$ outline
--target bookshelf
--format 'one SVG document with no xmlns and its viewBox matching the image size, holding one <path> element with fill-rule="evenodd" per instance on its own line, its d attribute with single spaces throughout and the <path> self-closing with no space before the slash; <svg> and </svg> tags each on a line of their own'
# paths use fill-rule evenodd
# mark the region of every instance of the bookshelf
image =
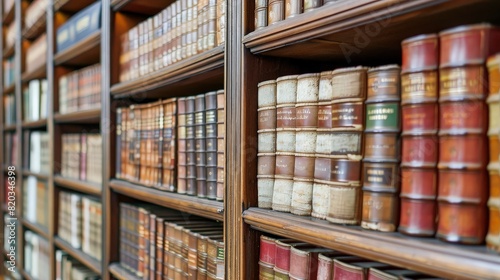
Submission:
<svg viewBox="0 0 500 280">
<path fill-rule="evenodd" d="M 257 208 L 257 83 L 289 74 L 301 74 L 359 65 L 377 66 L 392 63 L 401 64 L 401 41 L 410 36 L 443 30 L 454 26 L 482 22 L 500 24 L 500 2 L 491 0 L 416 0 L 412 1 L 372 0 L 340 1 L 254 31 L 255 1 L 227 1 L 225 43 L 136 78 L 120 82 L 121 36 L 139 23 L 163 10 L 174 1 L 101 0 L 101 28 L 63 51 L 56 52 L 57 30 L 74 14 L 95 2 L 91 0 L 50 0 L 46 12 L 29 28 L 24 27 L 23 15 L 31 0 L 15 0 L 14 6 L 7 11 L 0 9 L 3 31 L 12 23 L 16 23 L 15 45 L 5 48 L 5 36 L 0 36 L 2 61 L 14 56 L 15 81 L 4 88 L 3 65 L 0 78 L 2 96 L 15 95 L 17 123 L 4 126 L 4 97 L 0 102 L 0 146 L 4 146 L 4 135 L 17 132 L 18 142 L 14 152 L 18 160 L 16 165 L 18 233 L 22 237 L 27 229 L 47 240 L 50 246 L 50 279 L 54 279 L 56 271 L 55 250 L 60 249 L 105 279 L 139 279 L 119 264 L 120 202 L 140 202 L 177 210 L 224 224 L 225 253 L 225 279 L 258 279 L 259 241 L 260 234 L 271 234 L 294 239 L 445 278 L 476 279 L 496 279 L 500 273 L 500 254 L 486 250 L 485 245 L 471 246 L 446 243 L 433 238 L 415 238 L 396 233 L 385 233 L 366 230 L 358 226 L 344 226 L 309 217 Z M 116 178 L 116 141 L 117 109 L 133 104 L 142 104 L 172 97 L 185 97 L 225 88 L 225 189 L 223 202 L 170 192 Z M 96 260 L 58 236 L 59 197 L 62 191 L 93 197 L 102 204 L 102 260 Z M 102 141 L 102 184 L 62 176 L 63 135 L 72 133 L 100 133 Z M 61 112 L 59 79 L 70 72 L 100 63 L 101 91 L 100 108 Z M 30 175 L 47 183 L 49 225 L 46 229 L 21 217 L 23 179 Z M 46 131 L 49 135 L 50 174 L 44 174 L 28 171 L 21 162 L 27 152 L 23 147 L 25 132 Z M 31 80 L 46 78 L 48 82 L 47 117 L 26 122 L 23 117 L 23 90 Z M 47 63 L 29 72 L 25 71 L 28 46 L 45 33 L 47 37 Z M 23 242 L 20 237 L 17 268 L 26 280 L 32 278 L 23 269 Z M 6 152 L 1 148 L 0 155 L 2 185 L 7 174 Z M 356 37 L 359 31 L 368 33 L 366 42 L 360 44 Z M 345 54 L 346 45 L 353 52 Z M 8 209 L 2 204 L 3 214 Z M 4 201 L 3 190 L 0 197 Z"/>
</svg>

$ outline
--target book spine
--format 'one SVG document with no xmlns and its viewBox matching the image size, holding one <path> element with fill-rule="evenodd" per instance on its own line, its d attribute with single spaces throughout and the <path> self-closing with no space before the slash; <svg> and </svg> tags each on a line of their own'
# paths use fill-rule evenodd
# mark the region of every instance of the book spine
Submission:
<svg viewBox="0 0 500 280">
<path fill-rule="evenodd" d="M 176 155 L 185 154 L 180 148 L 181 142 L 178 148 L 176 144 L 178 135 L 176 133 L 181 133 L 179 124 L 179 131 L 177 126 L 178 106 L 180 106 L 182 102 L 177 102 L 177 99 L 172 98 L 165 101 L 163 105 L 163 132 L 162 139 L 163 143 L 162 150 L 162 163 L 163 173 L 162 178 L 163 184 L 162 188 L 172 192 L 178 191 L 179 185 L 176 184 L 177 180 L 175 172 L 175 168 L 178 164 Z"/>
<path fill-rule="evenodd" d="M 395 231 L 399 221 L 399 193 L 400 189 L 399 174 L 400 146 L 399 134 L 400 128 L 400 67 L 395 65 L 388 65 L 368 70 L 368 87 L 366 105 L 365 153 L 363 163 L 363 204 L 361 227 L 381 231 Z"/>
<path fill-rule="evenodd" d="M 320 74 L 315 73 L 313 74 L 305 74 L 297 76 L 297 102 L 295 107 L 296 111 L 296 132 L 294 172 L 291 203 L 291 213 L 298 215 L 310 215 L 312 210 L 312 196 L 314 176 L 314 164 L 316 143 L 318 112 L 318 104 L 319 84 Z"/>
<path fill-rule="evenodd" d="M 489 192 L 490 196 L 488 200 L 489 214 L 489 226 L 488 233 L 486 237 L 486 243 L 488 247 L 500 253 L 500 120 L 500 57 L 497 55 L 489 58 L 487 63 L 489 76 L 489 94 L 487 100 L 489 108 L 489 127 L 488 131 L 489 143 L 489 159 L 490 161 L 488 165 L 489 177 Z"/>
<path fill-rule="evenodd" d="M 258 206 L 261 208 L 272 208 L 272 202 L 274 182 L 276 155 L 276 80 L 270 80 L 258 83 L 258 156 L 258 170 L 257 177 L 258 199 Z"/>
<path fill-rule="evenodd" d="M 269 0 L 268 9 L 268 25 L 271 25 L 277 22 L 281 21 L 285 19 L 285 0 Z M 296 1 L 299 2 L 301 1 Z"/>
<path fill-rule="evenodd" d="M 296 16 L 297 15 L 302 13 L 305 6 L 304 6 L 306 1 L 292 0 L 284 0 L 284 14 L 285 12 L 284 19 L 286 19 L 291 18 Z"/>
<path fill-rule="evenodd" d="M 186 144 L 187 166 L 187 172 L 186 193 L 189 195 L 197 195 L 196 174 L 196 155 L 195 132 L 195 97 L 191 96 L 191 97 L 186 98 Z"/>
<path fill-rule="evenodd" d="M 295 108 L 297 95 L 297 79 L 298 75 L 282 76 L 276 80 L 276 100 L 277 104 L 276 115 L 276 164 L 272 203 L 272 209 L 277 211 L 290 212 L 293 186 L 294 163 L 296 140 L 296 112 Z"/>
<path fill-rule="evenodd" d="M 195 132 L 195 159 L 196 171 L 196 193 L 198 197 L 205 198 L 207 194 L 207 173 L 206 175 L 207 167 L 206 137 L 206 121 L 205 114 L 206 116 L 205 101 L 205 94 L 200 94 L 195 97 L 195 124 L 194 128 Z"/>
<path fill-rule="evenodd" d="M 218 120 L 217 117 L 217 91 L 205 93 L 205 134 L 206 166 L 206 174 L 207 178 L 206 183 L 206 187 L 207 191 L 206 196 L 209 199 L 216 199 L 217 195 L 217 176 L 218 156 L 216 143 L 217 139 L 218 132 L 217 125 Z M 222 154 L 222 159 L 224 159 L 224 155 Z"/>
<path fill-rule="evenodd" d="M 254 20 L 255 30 L 257 30 L 266 27 L 268 24 L 268 0 L 255 0 L 255 16 Z"/>
<path fill-rule="evenodd" d="M 155 279 L 158 280 L 162 280 L 163 278 L 163 262 L 164 252 L 163 248 L 164 244 L 164 219 L 160 217 L 156 217 L 156 227 L 157 231 L 156 240 L 156 246 L 155 273 L 156 271 Z"/>
<path fill-rule="evenodd" d="M 177 113 L 178 124 L 177 128 L 178 140 L 177 145 L 178 143 L 177 156 L 178 160 L 177 169 L 177 192 L 182 194 L 186 193 L 187 179 L 187 144 L 186 135 L 187 131 L 186 114 L 186 98 L 179 98 L 177 102 L 177 106 L 178 110 Z"/>
<path fill-rule="evenodd" d="M 122 121 L 122 108 L 118 108 L 116 114 L 116 139 L 115 158 L 116 156 L 115 163 L 115 177 L 120 179 L 123 178 L 122 169 L 122 130 L 123 126 Z"/>
</svg>

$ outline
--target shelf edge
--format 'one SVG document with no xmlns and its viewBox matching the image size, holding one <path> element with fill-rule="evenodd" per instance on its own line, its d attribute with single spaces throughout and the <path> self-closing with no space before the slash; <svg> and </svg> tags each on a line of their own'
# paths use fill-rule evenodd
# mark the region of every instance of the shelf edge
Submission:
<svg viewBox="0 0 500 280">
<path fill-rule="evenodd" d="M 89 256 L 79 249 L 77 249 L 73 248 L 70 244 L 59 237 L 55 235 L 54 240 L 54 244 L 61 249 L 70 255 L 84 265 L 89 268 L 93 271 L 99 274 L 102 274 L 102 266 L 100 261 L 96 260 Z"/>
<path fill-rule="evenodd" d="M 65 178 L 59 175 L 55 175 L 54 178 L 54 183 L 68 189 L 84 193 L 95 196 L 101 196 L 102 192 L 102 188 L 98 185 L 90 182 L 86 182 L 67 178 Z"/>
</svg>

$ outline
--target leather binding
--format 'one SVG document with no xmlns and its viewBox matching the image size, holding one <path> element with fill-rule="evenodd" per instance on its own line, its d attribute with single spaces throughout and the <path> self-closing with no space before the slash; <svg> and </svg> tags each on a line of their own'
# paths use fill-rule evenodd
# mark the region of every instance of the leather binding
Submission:
<svg viewBox="0 0 500 280">
<path fill-rule="evenodd" d="M 178 165 L 178 170 L 182 170 L 186 170 L 186 144 L 186 98 L 177 98 L 177 105 L 178 113 L 177 111 L 178 125 L 177 129 L 178 139 L 178 143 L 177 141 L 178 147 L 177 156 L 179 160 Z M 181 194 L 186 193 L 186 171 L 182 173 L 178 171 L 177 188 L 177 192 Z"/>
<path fill-rule="evenodd" d="M 363 102 L 348 102 L 346 103 L 335 103 L 331 105 L 331 126 L 333 131 L 340 130 L 349 130 L 362 131 L 364 126 L 364 106 Z"/>
<path fill-rule="evenodd" d="M 206 131 L 206 119 L 205 94 L 200 94 L 195 96 L 195 127 L 195 143 L 198 142 L 198 145 L 195 144 L 196 158 L 196 190 L 196 194 L 198 197 L 205 198 L 207 194 L 206 175 L 206 149 L 205 145 Z"/>
<path fill-rule="evenodd" d="M 357 66 L 359 67 L 342 68 L 334 70 L 332 80 L 333 91 L 332 102 L 335 103 L 339 103 L 354 102 L 363 101 L 366 99 L 367 91 L 367 67 Z"/>
<path fill-rule="evenodd" d="M 274 272 L 275 278 L 282 279 L 289 279 L 290 264 L 290 260 L 291 248 L 293 247 L 302 248 L 300 247 L 312 246 L 308 244 L 290 239 L 276 239 L 276 259 L 274 268 Z"/>
<path fill-rule="evenodd" d="M 206 197 L 209 199 L 216 199 L 217 193 L 217 154 L 215 144 L 208 148 L 209 139 L 216 139 L 218 134 L 217 125 L 218 120 L 217 117 L 217 91 L 213 91 L 205 94 L 205 137 L 201 144 L 205 147 L 207 163 L 206 166 L 206 172 L 207 176 L 206 185 Z M 222 154 L 223 159 L 225 154 Z"/>
<path fill-rule="evenodd" d="M 185 99 L 186 115 L 186 152 L 195 152 L 195 96 L 190 96 Z M 197 191 L 196 186 L 196 175 L 195 166 L 193 171 L 193 165 L 187 167 L 188 171 L 188 175 L 186 185 L 186 194 L 191 195 L 196 195 Z M 191 167 L 191 172 L 189 172 Z"/>
<path fill-rule="evenodd" d="M 264 264 L 272 266 L 271 269 L 273 269 L 276 262 L 276 241 L 278 241 L 274 238 L 263 235 L 261 235 L 260 240 L 260 252 L 259 261 Z"/>
<path fill-rule="evenodd" d="M 310 215 L 312 210 L 312 194 L 314 175 L 314 156 L 316 145 L 316 138 L 318 102 L 320 74 L 315 73 L 313 74 L 305 74 L 297 76 L 296 121 L 296 137 L 295 158 L 293 183 L 291 206 L 291 213 L 298 215 Z"/>
<path fill-rule="evenodd" d="M 219 131 L 221 126 L 225 128 L 226 116 L 225 111 L 225 106 L 226 102 L 225 97 L 225 90 L 221 89 L 217 91 L 217 145 L 213 144 L 214 148 L 216 145 L 217 155 L 217 184 L 215 200 L 221 201 L 224 199 L 225 183 L 225 177 L 224 173 L 225 167 L 225 129 L 223 131 Z M 207 140 L 207 150 L 210 150 L 208 144 L 210 144 L 209 138 Z M 222 161 L 220 156 L 220 155 L 222 155 Z M 218 175 L 222 173 L 222 176 Z"/>
<path fill-rule="evenodd" d="M 271 25 L 277 22 L 281 21 L 285 19 L 285 0 L 269 0 L 268 11 L 268 25 Z"/>
<path fill-rule="evenodd" d="M 440 68 L 439 73 L 440 82 L 439 99 L 440 102 L 447 101 L 454 101 L 466 99 L 484 99 L 488 90 L 487 79 L 487 74 L 484 65 L 468 65 L 466 66 L 447 68 Z"/>
<path fill-rule="evenodd" d="M 268 0 L 255 0 L 255 30 L 257 30 L 267 26 L 268 16 Z"/>
<path fill-rule="evenodd" d="M 439 188 L 438 191 L 438 199 L 441 201 L 446 201 L 452 203 L 467 203 L 482 204 L 486 203 L 488 192 L 488 176 L 485 170 L 465 170 L 444 169 L 439 170 L 438 183 Z M 471 186 L 475 186 L 472 189 Z"/>
<path fill-rule="evenodd" d="M 487 140 L 485 135 L 477 134 L 469 134 L 465 135 L 454 135 L 440 136 L 439 153 L 439 159 L 438 168 L 451 168 L 458 169 L 465 168 L 478 169 L 486 167 L 487 157 L 488 157 Z M 472 150 L 476 151 L 473 153 L 469 152 Z"/>
<path fill-rule="evenodd" d="M 435 101 L 430 103 L 426 103 L 412 104 L 406 105 L 401 107 L 402 115 L 402 136 L 409 135 L 433 135 L 437 134 L 439 125 L 438 120 L 439 113 L 438 112 L 438 105 Z"/>
<path fill-rule="evenodd" d="M 401 210 L 398 231 L 409 235 L 422 236 L 431 236 L 435 235 L 437 206 L 436 201 L 432 199 L 427 200 L 425 199 L 414 199 L 401 197 Z"/>
<path fill-rule="evenodd" d="M 334 280 L 348 279 L 357 280 L 361 280 L 368 279 L 369 271 L 374 268 L 378 268 L 381 269 L 390 267 L 389 265 L 377 262 L 357 260 L 348 258 L 335 258 L 334 261 Z"/>
<path fill-rule="evenodd" d="M 402 102 L 403 105 L 415 103 L 435 102 L 438 98 L 438 70 L 428 70 L 426 71 L 410 73 L 402 73 L 401 78 Z"/>
<path fill-rule="evenodd" d="M 402 277 L 422 276 L 421 273 L 409 270 L 397 268 L 371 268 L 370 267 L 369 272 L 368 280 L 396 280 L 403 279 Z"/>
<path fill-rule="evenodd" d="M 337 132 L 335 133 L 318 131 L 317 134 L 316 149 L 316 153 L 318 156 L 323 155 L 328 155 L 332 157 L 355 159 L 361 160 L 363 150 L 363 136 L 362 132 Z"/>
<path fill-rule="evenodd" d="M 316 279 L 317 275 L 318 263 L 318 255 L 321 253 L 330 252 L 330 249 L 320 248 L 315 247 L 303 248 L 296 246 L 291 248 L 290 259 L 290 271 L 289 273 L 290 279 Z"/>
<path fill-rule="evenodd" d="M 325 71 L 320 73 L 318 97 L 318 110 L 317 131 L 327 131 L 332 128 L 332 110 L 333 86 L 332 79 L 333 75 L 333 71 Z"/>
<path fill-rule="evenodd" d="M 264 263 L 261 261 L 259 261 L 259 280 L 274 280 L 275 278 L 275 274 L 273 269 L 274 267 L 275 266 Z"/>
<path fill-rule="evenodd" d="M 258 199 L 258 206 L 261 208 L 272 208 L 272 201 L 274 185 L 274 180 L 276 157 L 276 86 L 276 80 L 268 80 L 258 84 L 258 155 L 258 172 L 257 177 Z"/>
<path fill-rule="evenodd" d="M 425 136 L 404 136 L 402 139 L 402 158 L 401 167 L 436 167 L 437 163 L 438 150 L 438 137 L 434 135 L 427 135 Z"/>
<path fill-rule="evenodd" d="M 317 8 L 322 6 L 322 4 L 323 0 L 304 0 L 304 12 L 308 12 L 313 10 Z"/>
<path fill-rule="evenodd" d="M 399 196 L 400 184 L 399 177 L 400 143 L 399 139 L 401 126 L 400 121 L 400 101 L 401 95 L 400 74 L 400 67 L 396 65 L 386 65 L 368 70 L 368 80 L 366 106 L 364 154 L 362 174 L 363 178 L 363 188 L 362 218 L 361 227 L 369 229 L 383 231 L 395 231 L 399 220 Z"/>
<path fill-rule="evenodd" d="M 295 15 L 302 14 L 304 1 L 294 0 L 284 0 L 285 4 L 285 19 L 291 18 L 297 16 Z"/>
<path fill-rule="evenodd" d="M 439 33 L 440 41 L 440 67 L 456 67 L 473 64 L 485 64 L 488 57 L 500 51 L 500 45 L 497 44 L 500 40 L 500 28 L 489 24 L 482 23 L 482 24 L 467 25 L 459 26 L 445 30 Z"/>
<path fill-rule="evenodd" d="M 439 220 L 437 232 L 436 236 L 440 239 L 450 242 L 454 242 L 468 244 L 480 244 L 484 242 L 486 233 L 487 221 L 487 211 L 486 204 L 458 203 L 451 203 L 440 201 L 438 206 Z"/>
<path fill-rule="evenodd" d="M 333 258 L 327 255 L 329 254 L 320 253 L 318 256 L 318 267 L 317 280 L 331 280 L 333 276 Z"/>
<path fill-rule="evenodd" d="M 436 168 L 419 168 L 421 167 L 413 168 L 401 168 L 401 191 L 400 196 L 401 198 L 424 199 L 428 199 L 432 200 L 436 199 L 437 195 L 437 182 L 438 172 Z"/>
<path fill-rule="evenodd" d="M 275 178 L 272 201 L 272 209 L 278 211 L 287 212 L 291 212 L 291 205 L 293 186 L 293 180 L 296 140 L 296 112 L 295 107 L 297 99 L 297 81 L 298 75 L 290 75 L 277 78 L 276 81 L 277 124 L 276 133 L 276 161 Z"/>
<path fill-rule="evenodd" d="M 126 128 L 124 125 L 125 121 L 123 117 L 126 108 L 117 108 L 116 117 L 116 136 L 115 159 L 115 177 L 119 179 L 123 179 L 124 177 L 123 167 L 126 161 L 122 154 L 124 151 L 125 138 Z M 123 162 L 122 160 L 123 157 Z"/>
<path fill-rule="evenodd" d="M 439 47 L 438 34 L 422 34 L 424 35 L 419 35 L 408 38 L 402 41 L 402 65 L 401 67 L 402 73 L 413 72 L 420 72 L 428 70 L 434 70 L 438 68 L 439 58 Z"/>
<path fill-rule="evenodd" d="M 488 126 L 488 112 L 487 105 L 481 100 L 470 100 L 468 101 L 442 102 L 439 107 L 440 113 L 439 126 L 440 124 L 440 135 L 451 134 L 463 134 L 470 133 L 477 134 L 486 133 Z"/>
</svg>

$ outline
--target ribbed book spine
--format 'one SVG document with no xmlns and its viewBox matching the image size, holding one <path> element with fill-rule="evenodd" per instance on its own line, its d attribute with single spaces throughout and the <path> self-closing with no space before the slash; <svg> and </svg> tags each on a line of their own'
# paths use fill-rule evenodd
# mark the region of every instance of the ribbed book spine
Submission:
<svg viewBox="0 0 500 280">
<path fill-rule="evenodd" d="M 176 172 L 175 168 L 178 164 L 178 159 L 177 155 L 181 155 L 180 145 L 183 140 L 181 140 L 177 133 L 181 133 L 178 127 L 177 118 L 181 114 L 178 114 L 178 106 L 181 102 L 177 102 L 177 98 L 171 98 L 162 102 L 161 107 L 162 114 L 160 120 L 160 129 L 162 132 L 161 138 L 162 140 L 160 153 L 161 157 L 158 161 L 161 162 L 162 171 L 161 178 L 161 189 L 173 192 L 179 189 L 176 177 Z"/>
<path fill-rule="evenodd" d="M 195 162 L 196 170 L 195 174 L 196 178 L 196 193 L 198 197 L 205 198 L 207 194 L 207 163 L 206 140 L 206 130 L 205 107 L 205 94 L 200 94 L 195 97 L 195 141 Z"/>
<path fill-rule="evenodd" d="M 187 131 L 186 120 L 186 98 L 178 98 L 177 102 L 177 106 L 178 110 L 177 113 L 178 122 L 177 131 L 178 137 L 177 160 L 178 158 L 177 167 L 177 192 L 181 194 L 186 194 L 187 178 L 187 144 L 186 135 Z"/>
<path fill-rule="evenodd" d="M 437 207 L 436 203 L 437 191 L 438 121 L 438 68 L 439 46 L 437 34 L 426 34 L 406 39 L 402 42 L 403 56 L 401 79 L 401 84 L 402 97 L 401 101 L 402 135 L 401 182 L 401 204 L 399 232 L 410 235 L 423 236 L 434 236 L 436 229 L 436 222 Z"/>
<path fill-rule="evenodd" d="M 258 206 L 261 208 L 271 208 L 273 195 L 276 158 L 276 80 L 270 80 L 258 83 L 258 152 L 257 156 L 258 164 L 257 178 L 258 198 Z"/>
<path fill-rule="evenodd" d="M 218 90 L 217 93 L 217 142 L 215 143 L 217 146 L 217 181 L 216 200 L 221 201 L 224 199 L 225 187 L 225 167 L 226 163 L 225 150 L 226 128 L 225 130 L 226 114 L 225 106 L 226 102 L 224 90 Z M 207 142 L 207 148 L 214 144 Z"/>
<path fill-rule="evenodd" d="M 209 199 L 216 199 L 217 195 L 217 176 L 218 168 L 217 137 L 218 133 L 217 124 L 218 121 L 217 116 L 217 91 L 213 91 L 205 94 L 205 140 L 203 144 L 205 144 L 206 158 L 206 197 Z"/>
<path fill-rule="evenodd" d="M 363 168 L 363 195 L 362 218 L 361 227 L 381 231 L 395 231 L 399 221 L 399 200 L 400 182 L 399 178 L 400 140 L 400 67 L 396 65 L 387 65 L 368 70 L 368 89 L 366 103 L 366 111 Z"/>
<path fill-rule="evenodd" d="M 186 193 L 189 195 L 197 195 L 196 182 L 196 161 L 195 128 L 195 97 L 191 96 L 186 98 L 186 148 L 187 172 Z"/>
</svg>

